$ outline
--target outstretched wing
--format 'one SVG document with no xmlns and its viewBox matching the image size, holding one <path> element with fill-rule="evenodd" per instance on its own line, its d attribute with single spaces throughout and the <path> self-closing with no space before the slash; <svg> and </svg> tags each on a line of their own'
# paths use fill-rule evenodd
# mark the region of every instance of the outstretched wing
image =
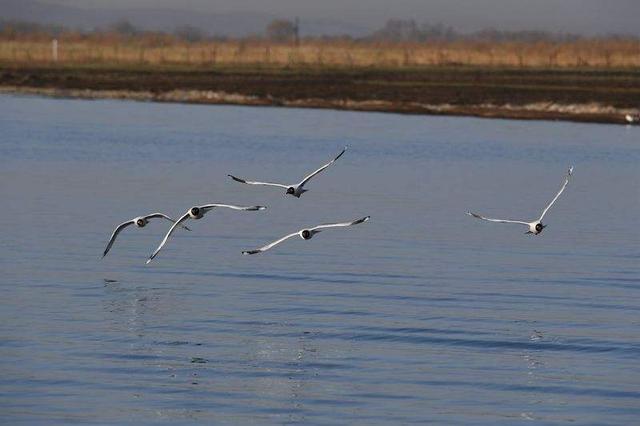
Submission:
<svg viewBox="0 0 640 426">
<path fill-rule="evenodd" d="M 304 178 L 299 184 L 299 186 L 303 186 L 312 178 L 324 170 L 332 164 L 337 160 L 343 155 L 347 148 L 345 147 L 336 157 L 329 162 L 319 168 Z"/>
<path fill-rule="evenodd" d="M 180 226 L 180 224 L 189 218 L 189 212 L 187 212 L 176 222 L 171 227 L 158 247 L 146 262 L 147 264 L 151 262 L 157 255 L 166 243 L 176 228 L 176 227 Z"/>
<path fill-rule="evenodd" d="M 310 228 L 310 231 L 316 231 L 327 228 L 340 227 L 345 227 L 359 224 L 367 221 L 370 219 L 370 215 L 350 222 L 336 223 L 326 224 L 315 226 L 317 227 Z"/>
<path fill-rule="evenodd" d="M 261 253 L 271 248 L 292 237 L 296 236 L 300 232 L 297 232 L 290 234 L 270 243 L 258 249 L 252 250 L 243 251 L 242 254 L 247 255 L 256 254 Z"/>
<path fill-rule="evenodd" d="M 163 218 L 173 223 L 177 222 L 172 218 L 164 214 L 160 213 L 154 213 L 149 215 L 145 216 L 145 219 L 159 218 Z M 191 229 L 186 226 L 182 225 L 180 225 L 180 227 L 186 230 L 191 231 Z"/>
<path fill-rule="evenodd" d="M 113 232 L 107 245 L 103 253 L 103 258 L 108 253 L 112 246 L 115 241 L 116 238 L 121 231 L 128 226 L 134 224 L 134 220 L 130 220 L 123 223 L 117 226 Z"/>
<path fill-rule="evenodd" d="M 509 220 L 497 219 L 487 218 L 475 213 L 469 212 L 467 212 L 467 214 L 476 218 L 487 221 L 501 223 L 510 223 L 521 224 L 529 227 L 529 223 L 522 221 Z"/>
<path fill-rule="evenodd" d="M 254 181 L 250 181 L 243 179 L 237 177 L 229 174 L 228 176 L 232 178 L 234 180 L 241 183 L 252 185 L 256 185 L 271 186 L 285 188 L 285 189 L 289 187 L 290 186 L 282 184 L 265 182 Z"/>
<path fill-rule="evenodd" d="M 213 203 L 211 204 L 207 204 L 199 207 L 206 212 L 214 208 L 218 207 L 227 208 L 235 210 L 246 211 L 255 211 L 264 210 L 267 208 L 264 206 L 241 206 L 222 204 Z"/>
<path fill-rule="evenodd" d="M 553 199 L 547 206 L 542 213 L 538 221 L 541 222 L 543 218 L 547 212 L 556 201 L 563 192 L 568 184 L 573 170 L 573 166 L 569 167 L 569 168 L 563 184 L 559 191 Z"/>
</svg>

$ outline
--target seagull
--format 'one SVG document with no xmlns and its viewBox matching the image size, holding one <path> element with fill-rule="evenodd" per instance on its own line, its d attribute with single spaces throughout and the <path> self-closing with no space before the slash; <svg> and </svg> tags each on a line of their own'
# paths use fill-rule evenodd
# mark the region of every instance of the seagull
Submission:
<svg viewBox="0 0 640 426">
<path fill-rule="evenodd" d="M 158 247 L 145 263 L 149 264 L 157 255 L 166 243 L 174 231 L 177 226 L 183 226 L 180 224 L 190 218 L 196 220 L 201 219 L 206 213 L 215 208 L 227 208 L 235 210 L 248 211 L 254 211 L 265 210 L 266 206 L 239 206 L 214 203 L 216 204 L 207 204 L 199 206 L 193 206 L 171 227 Z"/>
<path fill-rule="evenodd" d="M 122 230 L 130 225 L 135 224 L 137 227 L 142 228 L 146 226 L 150 219 L 157 218 L 162 218 L 167 220 L 175 224 L 177 222 L 170 217 L 164 214 L 160 213 L 153 213 L 146 216 L 140 216 L 133 219 L 125 222 L 117 226 L 113 232 L 109 241 L 103 253 L 103 258 L 107 255 L 115 241 L 118 235 Z M 188 227 L 180 225 L 183 228 L 190 231 Z"/>
<path fill-rule="evenodd" d="M 629 123 L 631 124 L 635 123 L 640 122 L 640 114 L 634 115 L 630 114 L 626 114 L 625 116 L 625 120 Z"/>
<path fill-rule="evenodd" d="M 238 182 L 251 185 L 258 185 L 280 187 L 286 189 L 286 194 L 299 198 L 307 190 L 303 188 L 308 181 L 331 165 L 343 155 L 347 148 L 346 146 L 336 157 L 307 176 L 300 182 L 296 184 L 286 185 L 284 184 L 254 181 L 245 180 L 229 174 L 228 176 Z"/>
<path fill-rule="evenodd" d="M 298 231 L 285 236 L 258 249 L 243 251 L 242 254 L 249 255 L 261 253 L 268 250 L 286 240 L 297 235 L 301 237 L 302 239 L 307 240 L 311 239 L 315 235 L 325 229 L 339 227 L 346 227 L 359 224 L 369 220 L 371 216 L 366 216 L 366 217 L 349 222 L 325 224 L 311 228 Z"/>
<path fill-rule="evenodd" d="M 492 222 L 505 223 L 512 223 L 524 225 L 528 227 L 526 234 L 530 234 L 537 235 L 541 233 L 546 226 L 541 223 L 545 215 L 563 192 L 568 184 L 573 170 L 573 165 L 568 170 L 565 181 L 559 191 L 550 203 L 546 207 L 539 218 L 531 222 L 487 218 L 475 213 L 467 212 L 467 214 L 476 218 Z"/>
</svg>

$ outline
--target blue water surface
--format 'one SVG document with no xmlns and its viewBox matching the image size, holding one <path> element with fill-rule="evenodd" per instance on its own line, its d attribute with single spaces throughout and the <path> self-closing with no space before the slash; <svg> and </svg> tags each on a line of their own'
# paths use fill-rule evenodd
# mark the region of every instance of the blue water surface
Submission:
<svg viewBox="0 0 640 426">
<path fill-rule="evenodd" d="M 69 100 L 0 96 L 0 422 L 6 424 L 283 424 L 400 424 L 417 423 L 491 425 L 533 421 L 537 424 L 635 424 L 640 414 L 640 128 L 555 122 L 491 120 L 313 110 Z M 193 205 L 213 202 L 268 205 L 266 212 L 215 211 L 189 225 L 193 232 L 178 231 L 150 266 L 144 263 L 161 239 L 169 224 L 156 221 L 143 229 L 125 229 L 106 258 L 100 256 L 114 227 L 126 219 L 158 210 L 177 217 Z M 568 166 L 575 165 L 573 181 L 545 219 L 548 226 L 540 236 L 524 235 L 525 227 L 481 222 L 464 214 L 470 209 L 494 217 L 534 220 L 559 188 Z M 309 241 L 294 238 L 262 255 L 244 256 L 240 253 L 307 226 L 367 216 L 370 222 L 342 231 L 326 231 Z M 309 184 L 309 191 L 298 200 L 275 188 L 246 186 L 232 181 L 226 175 L 293 183 L 338 153 L 346 145 L 348 152 Z"/>
</svg>

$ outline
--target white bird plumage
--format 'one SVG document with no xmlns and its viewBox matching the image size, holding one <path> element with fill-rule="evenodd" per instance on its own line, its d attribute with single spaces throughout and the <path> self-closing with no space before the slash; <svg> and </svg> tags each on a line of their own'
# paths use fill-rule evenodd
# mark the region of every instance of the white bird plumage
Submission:
<svg viewBox="0 0 640 426">
<path fill-rule="evenodd" d="M 255 181 L 251 181 L 240 178 L 230 174 L 228 176 L 234 180 L 241 183 L 252 185 L 272 186 L 286 189 L 286 194 L 299 198 L 304 193 L 309 191 L 303 188 L 309 180 L 327 168 L 341 157 L 347 149 L 346 146 L 336 157 L 313 172 L 306 176 L 303 180 L 296 184 L 289 185 L 277 183 Z"/>
<path fill-rule="evenodd" d="M 145 227 L 150 219 L 156 218 L 160 218 L 165 219 L 175 224 L 176 222 L 174 219 L 162 213 L 154 213 L 144 216 L 140 216 L 125 222 L 117 226 L 113 232 L 107 245 L 103 253 L 103 259 L 110 250 L 120 232 L 125 228 L 129 226 L 134 224 L 138 227 L 141 228 Z M 191 231 L 188 227 L 180 225 L 185 229 Z"/>
<path fill-rule="evenodd" d="M 337 227 L 346 227 L 359 224 L 369 220 L 371 216 L 367 216 L 350 222 L 333 223 L 320 225 L 310 228 L 306 228 L 287 235 L 260 248 L 253 250 L 248 250 L 241 252 L 245 255 L 257 254 L 266 251 L 288 239 L 297 235 L 304 240 L 308 240 L 318 233 L 325 229 Z"/>
<path fill-rule="evenodd" d="M 630 124 L 639 123 L 640 121 L 640 114 L 634 114 L 636 115 L 630 114 L 626 114 L 625 116 L 625 120 Z"/>
<path fill-rule="evenodd" d="M 157 255 L 164 246 L 174 231 L 177 226 L 181 226 L 181 223 L 190 218 L 196 220 L 201 219 L 206 213 L 215 208 L 220 207 L 243 211 L 257 211 L 266 209 L 266 206 L 240 206 L 225 204 L 212 203 L 199 206 L 193 206 L 171 227 L 158 247 L 145 263 L 149 264 Z"/>
<path fill-rule="evenodd" d="M 525 233 L 536 235 L 540 234 L 546 226 L 542 224 L 542 220 L 551 207 L 552 207 L 563 192 L 568 184 L 573 171 L 573 165 L 568 170 L 564 183 L 558 192 L 548 205 L 547 205 L 538 219 L 530 222 L 514 220 L 496 219 L 488 218 L 475 213 L 467 212 L 468 215 L 482 220 L 500 223 L 511 223 L 524 225 L 528 227 L 528 231 Z"/>
</svg>

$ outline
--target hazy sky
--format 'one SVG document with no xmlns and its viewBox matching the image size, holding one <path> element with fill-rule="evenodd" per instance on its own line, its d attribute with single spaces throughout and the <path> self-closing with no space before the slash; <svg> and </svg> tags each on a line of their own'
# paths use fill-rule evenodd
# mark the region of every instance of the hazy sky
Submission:
<svg viewBox="0 0 640 426">
<path fill-rule="evenodd" d="M 44 2 L 94 8 L 165 8 L 223 13 L 234 12 L 252 12 L 287 17 L 298 16 L 302 19 L 332 19 L 368 27 L 378 27 L 388 18 L 413 18 L 418 21 L 441 22 L 451 25 L 462 31 L 470 31 L 488 27 L 496 27 L 502 29 L 539 29 L 568 32 L 595 33 L 629 33 L 640 34 L 640 0 L 40 0 Z"/>
</svg>

